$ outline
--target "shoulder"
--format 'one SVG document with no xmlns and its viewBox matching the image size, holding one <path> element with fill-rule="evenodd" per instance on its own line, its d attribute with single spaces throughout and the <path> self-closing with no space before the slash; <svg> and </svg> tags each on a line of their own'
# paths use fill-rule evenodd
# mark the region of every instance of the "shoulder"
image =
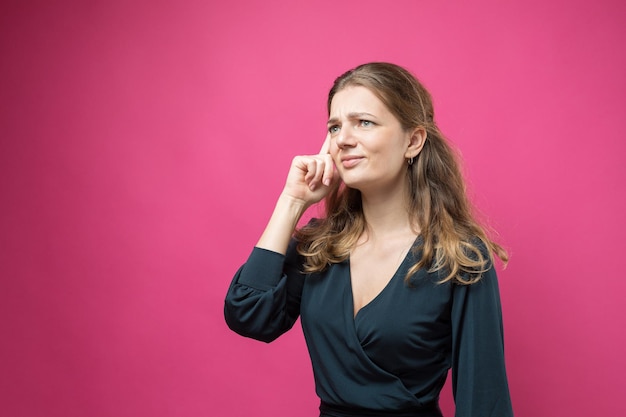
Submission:
<svg viewBox="0 0 626 417">
<path fill-rule="evenodd" d="M 474 236 L 469 239 L 461 241 L 461 245 L 462 255 L 459 260 L 459 272 L 454 282 L 459 285 L 472 285 L 479 282 L 493 273 L 494 263 L 494 257 L 488 241 L 477 236 Z"/>
</svg>

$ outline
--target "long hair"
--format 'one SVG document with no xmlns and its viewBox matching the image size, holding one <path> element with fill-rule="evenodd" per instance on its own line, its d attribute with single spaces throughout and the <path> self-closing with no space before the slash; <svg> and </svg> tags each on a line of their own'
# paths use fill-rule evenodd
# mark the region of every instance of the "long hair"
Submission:
<svg viewBox="0 0 626 417">
<path fill-rule="evenodd" d="M 472 207 L 467 197 L 465 184 L 456 155 L 435 123 L 431 95 L 413 75 L 402 67 L 388 63 L 369 63 L 358 66 L 338 77 L 329 92 L 327 106 L 329 114 L 332 100 L 336 93 L 349 86 L 361 86 L 367 88 L 379 98 L 396 117 L 406 131 L 422 126 L 426 132 L 426 139 L 422 149 L 412 164 L 407 164 L 409 205 L 408 210 L 412 222 L 420 227 L 420 238 L 414 250 L 420 252 L 419 260 L 408 270 L 406 281 L 421 268 L 425 268 L 430 272 L 439 272 L 443 277 L 440 282 L 451 281 L 465 285 L 477 282 L 493 262 L 494 252 L 505 264 L 508 258 L 505 250 L 489 238 L 484 228 L 475 220 Z M 360 191 L 341 185 L 336 185 L 325 199 L 326 217 L 297 230 L 296 237 L 300 242 L 298 249 L 305 259 L 304 272 L 321 272 L 330 264 L 341 262 L 349 257 L 350 251 L 367 227 L 362 208 Z"/>
</svg>

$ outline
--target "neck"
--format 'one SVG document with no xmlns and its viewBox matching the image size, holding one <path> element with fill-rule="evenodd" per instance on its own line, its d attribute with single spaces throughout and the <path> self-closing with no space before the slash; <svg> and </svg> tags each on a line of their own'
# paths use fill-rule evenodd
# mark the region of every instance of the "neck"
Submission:
<svg viewBox="0 0 626 417">
<path fill-rule="evenodd" d="M 406 235 L 416 236 L 419 231 L 412 223 L 408 210 L 408 199 L 405 186 L 400 186 L 374 193 L 361 193 L 363 211 L 365 220 L 367 225 L 366 233 L 367 233 L 366 239 L 371 239 L 386 238 L 391 236 Z"/>
</svg>

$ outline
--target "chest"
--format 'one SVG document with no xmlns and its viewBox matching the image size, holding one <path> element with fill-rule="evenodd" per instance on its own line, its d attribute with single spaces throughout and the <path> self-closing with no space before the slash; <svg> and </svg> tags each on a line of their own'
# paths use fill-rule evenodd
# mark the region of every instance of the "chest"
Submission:
<svg viewBox="0 0 626 417">
<path fill-rule="evenodd" d="M 399 271 L 410 247 L 405 242 L 400 240 L 394 244 L 390 244 L 379 247 L 359 246 L 352 251 L 350 256 L 349 267 L 350 284 L 353 300 L 353 308 L 354 317 L 365 306 L 374 300 L 388 285 L 393 278 Z"/>
<path fill-rule="evenodd" d="M 416 360 L 441 362 L 445 360 L 451 345 L 451 291 L 448 285 L 436 283 L 434 278 L 423 272 L 417 272 L 410 286 L 403 280 L 408 264 L 398 270 L 375 298 L 361 308 L 355 317 L 349 261 L 330 266 L 326 273 L 307 277 L 303 291 L 301 309 L 302 326 L 309 345 L 329 342 L 359 350 L 376 363 L 392 372 L 401 372 L 414 367 Z"/>
</svg>

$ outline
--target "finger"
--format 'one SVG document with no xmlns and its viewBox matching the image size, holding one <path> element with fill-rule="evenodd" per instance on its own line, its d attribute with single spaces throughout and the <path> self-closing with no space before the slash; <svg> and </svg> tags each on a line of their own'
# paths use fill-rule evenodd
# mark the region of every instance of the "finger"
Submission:
<svg viewBox="0 0 626 417">
<path fill-rule="evenodd" d="M 304 162 L 305 173 L 304 180 L 308 185 L 310 185 L 312 180 L 314 179 L 317 167 L 317 166 L 316 162 L 314 158 L 307 158 Z"/>
<path fill-rule="evenodd" d="M 311 178 L 309 182 L 309 187 L 312 191 L 316 189 L 321 182 L 324 172 L 324 161 L 314 157 L 314 169 Z"/>
<path fill-rule="evenodd" d="M 330 148 L 330 133 L 328 133 L 324 141 L 319 153 L 320 155 L 324 155 L 329 154 Z"/>
<path fill-rule="evenodd" d="M 332 182 L 334 174 L 335 176 L 334 167 L 334 163 L 331 156 L 326 154 L 325 158 L 326 162 L 324 166 L 324 170 L 322 178 L 322 183 L 327 186 L 329 186 Z"/>
</svg>

